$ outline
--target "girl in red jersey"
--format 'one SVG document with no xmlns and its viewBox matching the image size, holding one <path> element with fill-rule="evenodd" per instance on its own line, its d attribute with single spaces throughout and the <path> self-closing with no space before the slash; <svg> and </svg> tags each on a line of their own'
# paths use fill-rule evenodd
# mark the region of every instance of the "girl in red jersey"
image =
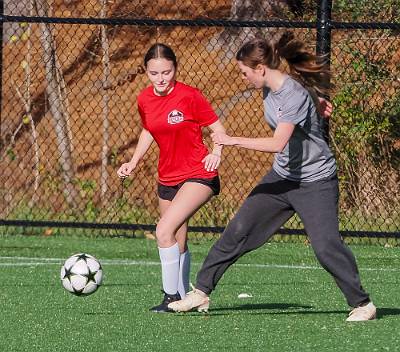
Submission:
<svg viewBox="0 0 400 352">
<path fill-rule="evenodd" d="M 144 89 L 138 96 L 138 106 L 143 128 L 134 153 L 130 161 L 121 165 L 117 172 L 119 177 L 126 177 L 130 175 L 149 148 L 154 140 L 160 149 L 158 168 L 158 194 L 161 217 L 156 228 L 156 235 L 161 263 L 164 298 L 161 304 L 150 309 L 154 312 L 170 312 L 168 304 L 184 297 L 189 290 L 190 255 L 187 244 L 187 231 L 189 218 L 214 195 L 219 194 L 220 186 L 217 170 L 221 160 L 222 147 L 215 144 L 211 154 L 203 142 L 202 127 L 208 126 L 214 132 L 224 132 L 225 130 L 211 106 L 199 90 L 176 81 L 177 60 L 173 50 L 164 44 L 155 44 L 148 51 L 144 59 L 145 68 L 152 85 Z"/>
</svg>

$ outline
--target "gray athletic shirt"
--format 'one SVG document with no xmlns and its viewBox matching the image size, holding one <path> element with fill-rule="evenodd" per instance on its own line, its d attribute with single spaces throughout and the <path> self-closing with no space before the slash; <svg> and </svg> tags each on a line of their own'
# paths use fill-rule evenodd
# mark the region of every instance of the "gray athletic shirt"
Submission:
<svg viewBox="0 0 400 352">
<path fill-rule="evenodd" d="M 294 132 L 282 152 L 276 153 L 273 168 L 281 177 L 294 181 L 311 182 L 330 176 L 336 172 L 336 163 L 333 155 L 323 136 L 323 131 L 321 125 L 321 118 L 317 112 L 314 102 L 308 90 L 304 88 L 301 84 L 289 76 L 287 77 L 278 91 L 272 91 L 268 88 L 264 88 L 263 93 L 263 98 L 265 119 L 274 131 L 279 122 L 287 122 L 295 125 Z"/>
</svg>

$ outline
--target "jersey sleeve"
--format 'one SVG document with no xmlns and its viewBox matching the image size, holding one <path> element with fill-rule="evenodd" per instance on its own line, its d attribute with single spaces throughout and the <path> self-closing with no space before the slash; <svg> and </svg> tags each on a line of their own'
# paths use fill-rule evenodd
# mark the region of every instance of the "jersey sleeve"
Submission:
<svg viewBox="0 0 400 352">
<path fill-rule="evenodd" d="M 301 91 L 296 94 L 291 96 L 286 99 L 286 103 L 281 107 L 282 111 L 278 111 L 279 116 L 278 117 L 278 122 L 284 122 L 291 123 L 295 125 L 299 125 L 303 127 L 306 120 L 309 114 L 309 109 L 312 102 L 309 96 L 306 91 Z"/>
<path fill-rule="evenodd" d="M 201 92 L 195 88 L 192 101 L 192 107 L 193 115 L 200 126 L 208 126 L 212 124 L 218 120 L 218 117 L 214 111 L 211 105 Z"/>
<path fill-rule="evenodd" d="M 143 128 L 147 129 L 148 130 L 146 119 L 145 112 L 144 114 L 143 103 L 139 96 L 137 102 L 138 111 L 140 116 Z"/>
</svg>

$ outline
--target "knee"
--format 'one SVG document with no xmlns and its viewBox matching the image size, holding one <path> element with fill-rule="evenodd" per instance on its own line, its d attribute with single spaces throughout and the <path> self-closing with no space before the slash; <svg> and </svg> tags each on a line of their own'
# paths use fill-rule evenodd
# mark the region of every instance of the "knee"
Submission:
<svg viewBox="0 0 400 352">
<path fill-rule="evenodd" d="M 313 245 L 314 251 L 318 259 L 323 260 L 325 259 L 323 258 L 328 258 L 336 255 L 340 252 L 344 250 L 345 250 L 345 246 L 340 238 L 336 238 L 338 239 L 326 239 L 317 243 Z"/>
<path fill-rule="evenodd" d="M 243 236 L 243 234 L 246 234 L 249 230 L 249 224 L 239 218 L 233 218 L 227 226 L 224 232 L 226 232 L 230 234 L 230 236 L 239 237 Z"/>
<path fill-rule="evenodd" d="M 156 235 L 157 243 L 159 247 L 169 247 L 175 244 L 176 242 L 174 231 L 173 232 L 170 228 L 164 221 L 160 220 L 156 227 Z"/>
<path fill-rule="evenodd" d="M 239 222 L 231 222 L 227 227 L 223 233 L 220 239 L 219 244 L 224 248 L 229 248 L 233 250 L 238 247 L 240 243 L 244 243 L 245 242 L 248 235 L 247 229 Z"/>
</svg>

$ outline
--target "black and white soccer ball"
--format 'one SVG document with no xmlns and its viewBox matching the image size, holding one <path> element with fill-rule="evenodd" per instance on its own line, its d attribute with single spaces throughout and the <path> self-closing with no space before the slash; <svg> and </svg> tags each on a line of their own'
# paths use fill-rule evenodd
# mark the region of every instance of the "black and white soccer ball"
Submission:
<svg viewBox="0 0 400 352">
<path fill-rule="evenodd" d="M 61 269 L 61 281 L 64 288 L 71 293 L 80 296 L 86 296 L 95 292 L 102 283 L 103 277 L 103 271 L 100 262 L 94 257 L 85 253 L 80 253 L 73 255 L 66 260 Z"/>
</svg>

